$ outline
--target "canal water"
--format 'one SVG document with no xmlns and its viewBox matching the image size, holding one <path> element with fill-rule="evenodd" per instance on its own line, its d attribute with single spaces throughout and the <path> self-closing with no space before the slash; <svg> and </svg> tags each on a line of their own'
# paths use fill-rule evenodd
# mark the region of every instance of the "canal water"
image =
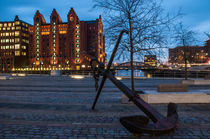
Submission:
<svg viewBox="0 0 210 139">
<path fill-rule="evenodd" d="M 116 76 L 131 76 L 131 70 L 116 70 Z M 134 70 L 134 76 L 137 77 L 144 77 L 144 72 L 140 70 Z"/>
</svg>

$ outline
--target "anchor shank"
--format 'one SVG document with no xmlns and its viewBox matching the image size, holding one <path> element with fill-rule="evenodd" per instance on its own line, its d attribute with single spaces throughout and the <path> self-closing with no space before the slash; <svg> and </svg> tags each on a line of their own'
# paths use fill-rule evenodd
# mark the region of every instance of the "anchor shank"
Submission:
<svg viewBox="0 0 210 139">
<path fill-rule="evenodd" d="M 164 116 L 162 115 L 153 108 L 150 105 L 140 98 L 134 96 L 134 92 L 131 91 L 128 87 L 118 80 L 110 73 L 104 72 L 105 76 L 111 80 L 127 97 L 132 101 L 133 101 L 135 105 L 136 105 L 155 123 L 155 122 L 159 121 L 159 120 L 164 118 Z"/>
</svg>

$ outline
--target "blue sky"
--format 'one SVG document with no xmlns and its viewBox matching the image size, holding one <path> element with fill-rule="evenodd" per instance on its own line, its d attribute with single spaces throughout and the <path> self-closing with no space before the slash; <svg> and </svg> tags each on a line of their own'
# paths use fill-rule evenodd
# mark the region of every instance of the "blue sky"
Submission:
<svg viewBox="0 0 210 139">
<path fill-rule="evenodd" d="M 99 14 L 102 14 L 103 19 L 103 15 L 101 11 L 92 9 L 93 4 L 92 0 L 0 0 L 0 21 L 10 21 L 14 19 L 15 15 L 19 15 L 20 19 L 32 24 L 33 22 L 33 17 L 36 11 L 37 10 L 41 10 L 40 11 L 44 16 L 47 22 L 49 22 L 49 17 L 54 7 L 56 9 L 60 15 L 63 21 L 67 21 L 67 14 L 72 6 L 75 10 L 81 21 L 82 20 L 93 20 L 97 18 L 98 18 Z M 199 35 L 204 42 L 207 37 L 202 32 L 206 32 L 210 33 L 210 0 L 163 0 L 163 4 L 166 10 L 167 11 L 168 11 L 172 14 L 176 12 L 179 8 L 181 8 L 183 13 L 186 14 L 183 18 L 184 24 L 196 31 L 198 31 Z"/>
</svg>

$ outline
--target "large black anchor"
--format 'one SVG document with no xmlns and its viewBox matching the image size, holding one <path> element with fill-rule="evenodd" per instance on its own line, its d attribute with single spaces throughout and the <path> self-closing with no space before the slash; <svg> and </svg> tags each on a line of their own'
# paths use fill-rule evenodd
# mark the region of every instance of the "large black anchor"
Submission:
<svg viewBox="0 0 210 139">
<path fill-rule="evenodd" d="M 120 34 L 116 44 L 113 51 L 110 59 L 106 69 L 104 69 L 104 67 L 103 63 L 101 63 L 96 59 L 92 59 L 90 64 L 94 70 L 94 77 L 96 81 L 97 82 L 100 75 L 104 76 L 103 77 L 99 87 L 99 89 L 96 82 L 97 90 L 97 94 L 93 104 L 92 109 L 94 109 L 105 82 L 108 77 L 131 101 L 143 111 L 147 116 L 135 116 L 121 117 L 120 120 L 121 123 L 126 129 L 135 134 L 145 133 L 154 134 L 162 134 L 167 133 L 171 131 L 176 127 L 178 120 L 177 108 L 176 104 L 172 103 L 168 103 L 168 110 L 167 117 L 165 117 L 157 111 L 147 103 L 138 96 L 137 97 L 136 92 L 132 92 L 128 87 L 114 77 L 114 75 L 110 72 L 110 68 L 112 64 L 113 60 L 119 44 L 122 37 L 123 33 L 128 33 L 127 31 L 123 30 Z M 95 61 L 98 66 L 99 67 L 93 66 L 93 64 L 94 60 Z M 149 123 L 149 119 L 151 119 L 153 123 Z"/>
</svg>

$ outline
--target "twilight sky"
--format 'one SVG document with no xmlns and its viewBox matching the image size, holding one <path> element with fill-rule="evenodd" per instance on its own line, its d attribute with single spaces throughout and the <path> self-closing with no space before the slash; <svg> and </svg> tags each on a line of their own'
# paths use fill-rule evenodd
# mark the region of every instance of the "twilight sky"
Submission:
<svg viewBox="0 0 210 139">
<path fill-rule="evenodd" d="M 54 7 L 60 15 L 63 21 L 67 21 L 67 14 L 72 6 L 75 10 L 80 20 L 93 20 L 97 18 L 98 18 L 99 14 L 102 14 L 102 19 L 103 17 L 103 13 L 98 10 L 96 10 L 92 9 L 93 4 L 92 0 L 0 0 L 0 21 L 9 21 L 14 20 L 15 15 L 19 15 L 19 18 L 31 24 L 33 24 L 33 17 L 36 11 L 36 10 L 40 10 L 48 23 L 49 21 L 49 17 Z M 181 8 L 183 13 L 186 14 L 183 18 L 184 24 L 196 31 L 198 31 L 202 41 L 204 42 L 207 37 L 203 32 L 207 32 L 210 33 L 210 0 L 163 0 L 164 2 L 163 4 L 166 10 L 173 14 L 174 13 L 180 8 Z"/>
</svg>

